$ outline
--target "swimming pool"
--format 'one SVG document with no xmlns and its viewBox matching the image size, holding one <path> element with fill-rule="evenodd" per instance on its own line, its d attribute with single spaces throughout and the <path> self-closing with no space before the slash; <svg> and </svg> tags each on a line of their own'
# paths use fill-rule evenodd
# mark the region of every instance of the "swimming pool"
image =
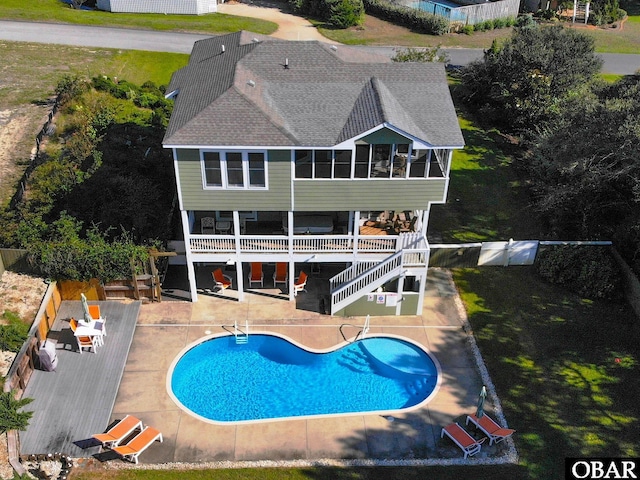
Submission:
<svg viewBox="0 0 640 480">
<path fill-rule="evenodd" d="M 413 408 L 425 402 L 435 393 L 439 379 L 437 362 L 426 351 L 417 345 L 398 337 L 368 337 L 353 343 L 348 343 L 330 351 L 315 352 L 305 349 L 284 337 L 272 334 L 252 334 L 247 344 L 237 344 L 233 335 L 210 337 L 188 347 L 174 360 L 167 377 L 167 388 L 174 401 L 192 415 L 209 422 L 241 422 L 311 416 L 368 413 L 390 414 L 400 410 Z"/>
</svg>

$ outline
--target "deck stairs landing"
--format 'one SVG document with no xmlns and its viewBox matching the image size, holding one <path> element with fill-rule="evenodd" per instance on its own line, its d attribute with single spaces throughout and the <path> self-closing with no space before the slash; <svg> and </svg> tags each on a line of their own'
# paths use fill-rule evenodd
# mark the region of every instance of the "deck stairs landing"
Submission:
<svg viewBox="0 0 640 480">
<path fill-rule="evenodd" d="M 331 301 L 331 316 L 358 299 L 365 293 L 369 293 L 388 282 L 404 274 L 408 268 L 414 267 L 427 268 L 429 247 L 425 237 L 418 233 L 400 234 L 398 240 L 396 252 L 380 262 L 357 262 L 339 274 L 330 279 Z"/>
</svg>

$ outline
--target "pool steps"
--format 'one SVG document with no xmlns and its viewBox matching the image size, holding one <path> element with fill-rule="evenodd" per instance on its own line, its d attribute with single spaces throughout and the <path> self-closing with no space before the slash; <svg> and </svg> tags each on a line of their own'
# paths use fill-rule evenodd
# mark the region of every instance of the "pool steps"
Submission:
<svg viewBox="0 0 640 480">
<path fill-rule="evenodd" d="M 237 319 L 234 323 L 234 333 L 236 340 L 236 344 L 247 344 L 249 340 L 249 330 L 248 319 L 245 324 L 245 329 L 243 332 L 239 327 L 238 329 L 238 324 Z"/>
</svg>

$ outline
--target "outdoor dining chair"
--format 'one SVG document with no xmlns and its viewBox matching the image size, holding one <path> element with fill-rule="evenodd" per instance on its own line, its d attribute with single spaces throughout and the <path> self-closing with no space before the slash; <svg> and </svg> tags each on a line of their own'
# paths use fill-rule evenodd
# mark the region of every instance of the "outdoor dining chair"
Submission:
<svg viewBox="0 0 640 480">
<path fill-rule="evenodd" d="M 280 283 L 287 285 L 288 281 L 288 264 L 285 262 L 277 262 L 275 272 L 273 276 L 274 288 Z"/>
<path fill-rule="evenodd" d="M 93 351 L 93 353 L 97 353 L 97 348 L 100 344 L 100 339 L 96 336 L 75 336 L 80 354 L 82 354 L 84 348 L 91 348 Z M 77 329 L 78 325 L 76 318 L 71 318 L 69 323 L 71 330 L 75 333 Z"/>
<path fill-rule="evenodd" d="M 263 283 L 264 281 L 264 275 L 261 262 L 252 262 L 250 271 L 249 280 L 249 288 L 251 288 L 254 283 L 258 284 L 262 287 L 264 287 Z"/>
<path fill-rule="evenodd" d="M 295 280 L 294 287 L 294 296 L 297 296 L 297 293 L 302 291 L 306 292 L 306 285 L 308 277 L 306 273 L 302 270 L 299 277 Z"/>
<path fill-rule="evenodd" d="M 212 272 L 212 274 L 215 284 L 216 288 L 218 288 L 222 291 L 232 286 L 232 279 L 228 276 L 223 273 L 222 269 L 218 268 Z"/>
</svg>

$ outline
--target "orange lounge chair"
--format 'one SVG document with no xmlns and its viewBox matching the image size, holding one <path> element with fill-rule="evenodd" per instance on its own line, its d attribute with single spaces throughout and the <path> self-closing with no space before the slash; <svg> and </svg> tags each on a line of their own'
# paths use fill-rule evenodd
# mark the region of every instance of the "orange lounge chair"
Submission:
<svg viewBox="0 0 640 480">
<path fill-rule="evenodd" d="M 92 437 L 101 442 L 103 447 L 107 447 L 111 448 L 116 446 L 137 429 L 143 430 L 143 425 L 142 421 L 135 417 L 127 414 L 125 417 L 105 433 L 92 435 Z"/>
<path fill-rule="evenodd" d="M 163 440 L 161 432 L 149 426 L 147 426 L 126 444 L 114 447 L 113 451 L 124 458 L 137 464 L 138 462 L 138 456 L 158 439 L 162 444 Z"/>
<path fill-rule="evenodd" d="M 258 283 L 262 287 L 264 287 L 263 283 L 264 281 L 264 274 L 262 268 L 262 262 L 251 262 L 251 269 L 249 277 L 249 288 L 251 288 L 253 283 Z"/>
<path fill-rule="evenodd" d="M 215 286 L 223 291 L 228 288 L 232 287 L 232 281 L 230 277 L 223 274 L 222 269 L 219 268 L 212 272 L 213 278 L 215 282 Z"/>
<path fill-rule="evenodd" d="M 494 443 L 499 443 L 513 434 L 515 430 L 502 427 L 485 413 L 482 417 L 478 418 L 475 414 L 467 415 L 466 422 L 467 426 L 471 422 L 488 437 L 491 445 Z"/>
<path fill-rule="evenodd" d="M 306 292 L 306 289 L 305 289 L 308 277 L 306 273 L 302 271 L 301 271 L 299 277 L 295 280 L 294 287 L 294 296 L 297 296 L 297 293 L 302 291 Z"/>
<path fill-rule="evenodd" d="M 288 267 L 287 263 L 283 262 L 276 262 L 276 269 L 273 277 L 274 287 L 275 288 L 279 282 L 287 285 L 288 281 Z"/>
<path fill-rule="evenodd" d="M 476 440 L 465 430 L 457 423 L 454 423 L 442 428 L 441 435 L 441 439 L 445 434 L 463 451 L 465 460 L 468 456 L 472 456 L 476 454 L 481 450 L 481 444 L 487 439 L 483 438 L 478 441 Z"/>
</svg>

